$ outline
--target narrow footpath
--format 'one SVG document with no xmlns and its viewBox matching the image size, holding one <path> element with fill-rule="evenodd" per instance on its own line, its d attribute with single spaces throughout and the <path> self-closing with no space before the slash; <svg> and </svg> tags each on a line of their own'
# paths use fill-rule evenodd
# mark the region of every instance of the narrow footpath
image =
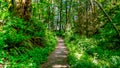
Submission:
<svg viewBox="0 0 120 68">
<path fill-rule="evenodd" d="M 64 44 L 64 40 L 62 38 L 58 38 L 58 43 L 56 47 L 55 51 L 52 52 L 48 58 L 48 61 L 41 66 L 41 68 L 69 68 L 68 65 L 67 60 L 67 56 L 68 52 Z"/>
</svg>

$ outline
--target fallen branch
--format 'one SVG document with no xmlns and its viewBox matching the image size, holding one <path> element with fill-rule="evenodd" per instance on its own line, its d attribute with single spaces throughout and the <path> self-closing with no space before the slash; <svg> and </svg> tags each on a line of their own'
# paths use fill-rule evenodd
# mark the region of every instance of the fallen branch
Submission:
<svg viewBox="0 0 120 68">
<path fill-rule="evenodd" d="M 120 38 L 120 33 L 118 28 L 112 23 L 112 19 L 110 17 L 105 11 L 100 4 L 100 3 L 94 0 L 94 1 L 103 12 L 107 18 L 110 22 L 113 27 L 118 34 Z"/>
</svg>

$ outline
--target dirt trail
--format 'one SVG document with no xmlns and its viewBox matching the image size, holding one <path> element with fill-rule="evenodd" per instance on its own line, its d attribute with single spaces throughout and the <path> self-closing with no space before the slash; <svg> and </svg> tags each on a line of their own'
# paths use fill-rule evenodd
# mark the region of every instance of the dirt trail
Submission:
<svg viewBox="0 0 120 68">
<path fill-rule="evenodd" d="M 42 68 L 68 68 L 67 60 L 67 56 L 68 52 L 64 44 L 64 40 L 60 38 L 58 38 L 58 45 L 56 47 L 55 51 L 53 51 L 51 55 L 48 57 L 48 61 L 44 64 L 40 67 Z"/>
</svg>

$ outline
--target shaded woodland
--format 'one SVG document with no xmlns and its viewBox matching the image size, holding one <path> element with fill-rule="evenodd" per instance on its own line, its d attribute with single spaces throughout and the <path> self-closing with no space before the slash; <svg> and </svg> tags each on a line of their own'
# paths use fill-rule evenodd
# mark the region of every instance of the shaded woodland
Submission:
<svg viewBox="0 0 120 68">
<path fill-rule="evenodd" d="M 0 65 L 4 68 L 40 68 L 43 63 L 47 62 L 47 59 L 51 52 L 55 50 L 55 48 L 58 42 L 56 37 L 60 37 L 64 39 L 64 42 L 68 50 L 68 57 L 67 55 L 68 63 L 70 68 L 120 68 L 120 0 L 0 0 Z"/>
</svg>

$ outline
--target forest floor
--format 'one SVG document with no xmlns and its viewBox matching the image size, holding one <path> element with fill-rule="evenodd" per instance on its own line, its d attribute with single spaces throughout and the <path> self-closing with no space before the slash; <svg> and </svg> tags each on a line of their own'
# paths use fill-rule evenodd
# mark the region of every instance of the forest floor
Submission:
<svg viewBox="0 0 120 68">
<path fill-rule="evenodd" d="M 55 50 L 52 52 L 48 58 L 48 61 L 41 66 L 41 68 L 68 68 L 67 56 L 68 52 L 68 51 L 65 45 L 64 44 L 64 40 L 62 38 L 58 38 L 58 43 Z"/>
</svg>

